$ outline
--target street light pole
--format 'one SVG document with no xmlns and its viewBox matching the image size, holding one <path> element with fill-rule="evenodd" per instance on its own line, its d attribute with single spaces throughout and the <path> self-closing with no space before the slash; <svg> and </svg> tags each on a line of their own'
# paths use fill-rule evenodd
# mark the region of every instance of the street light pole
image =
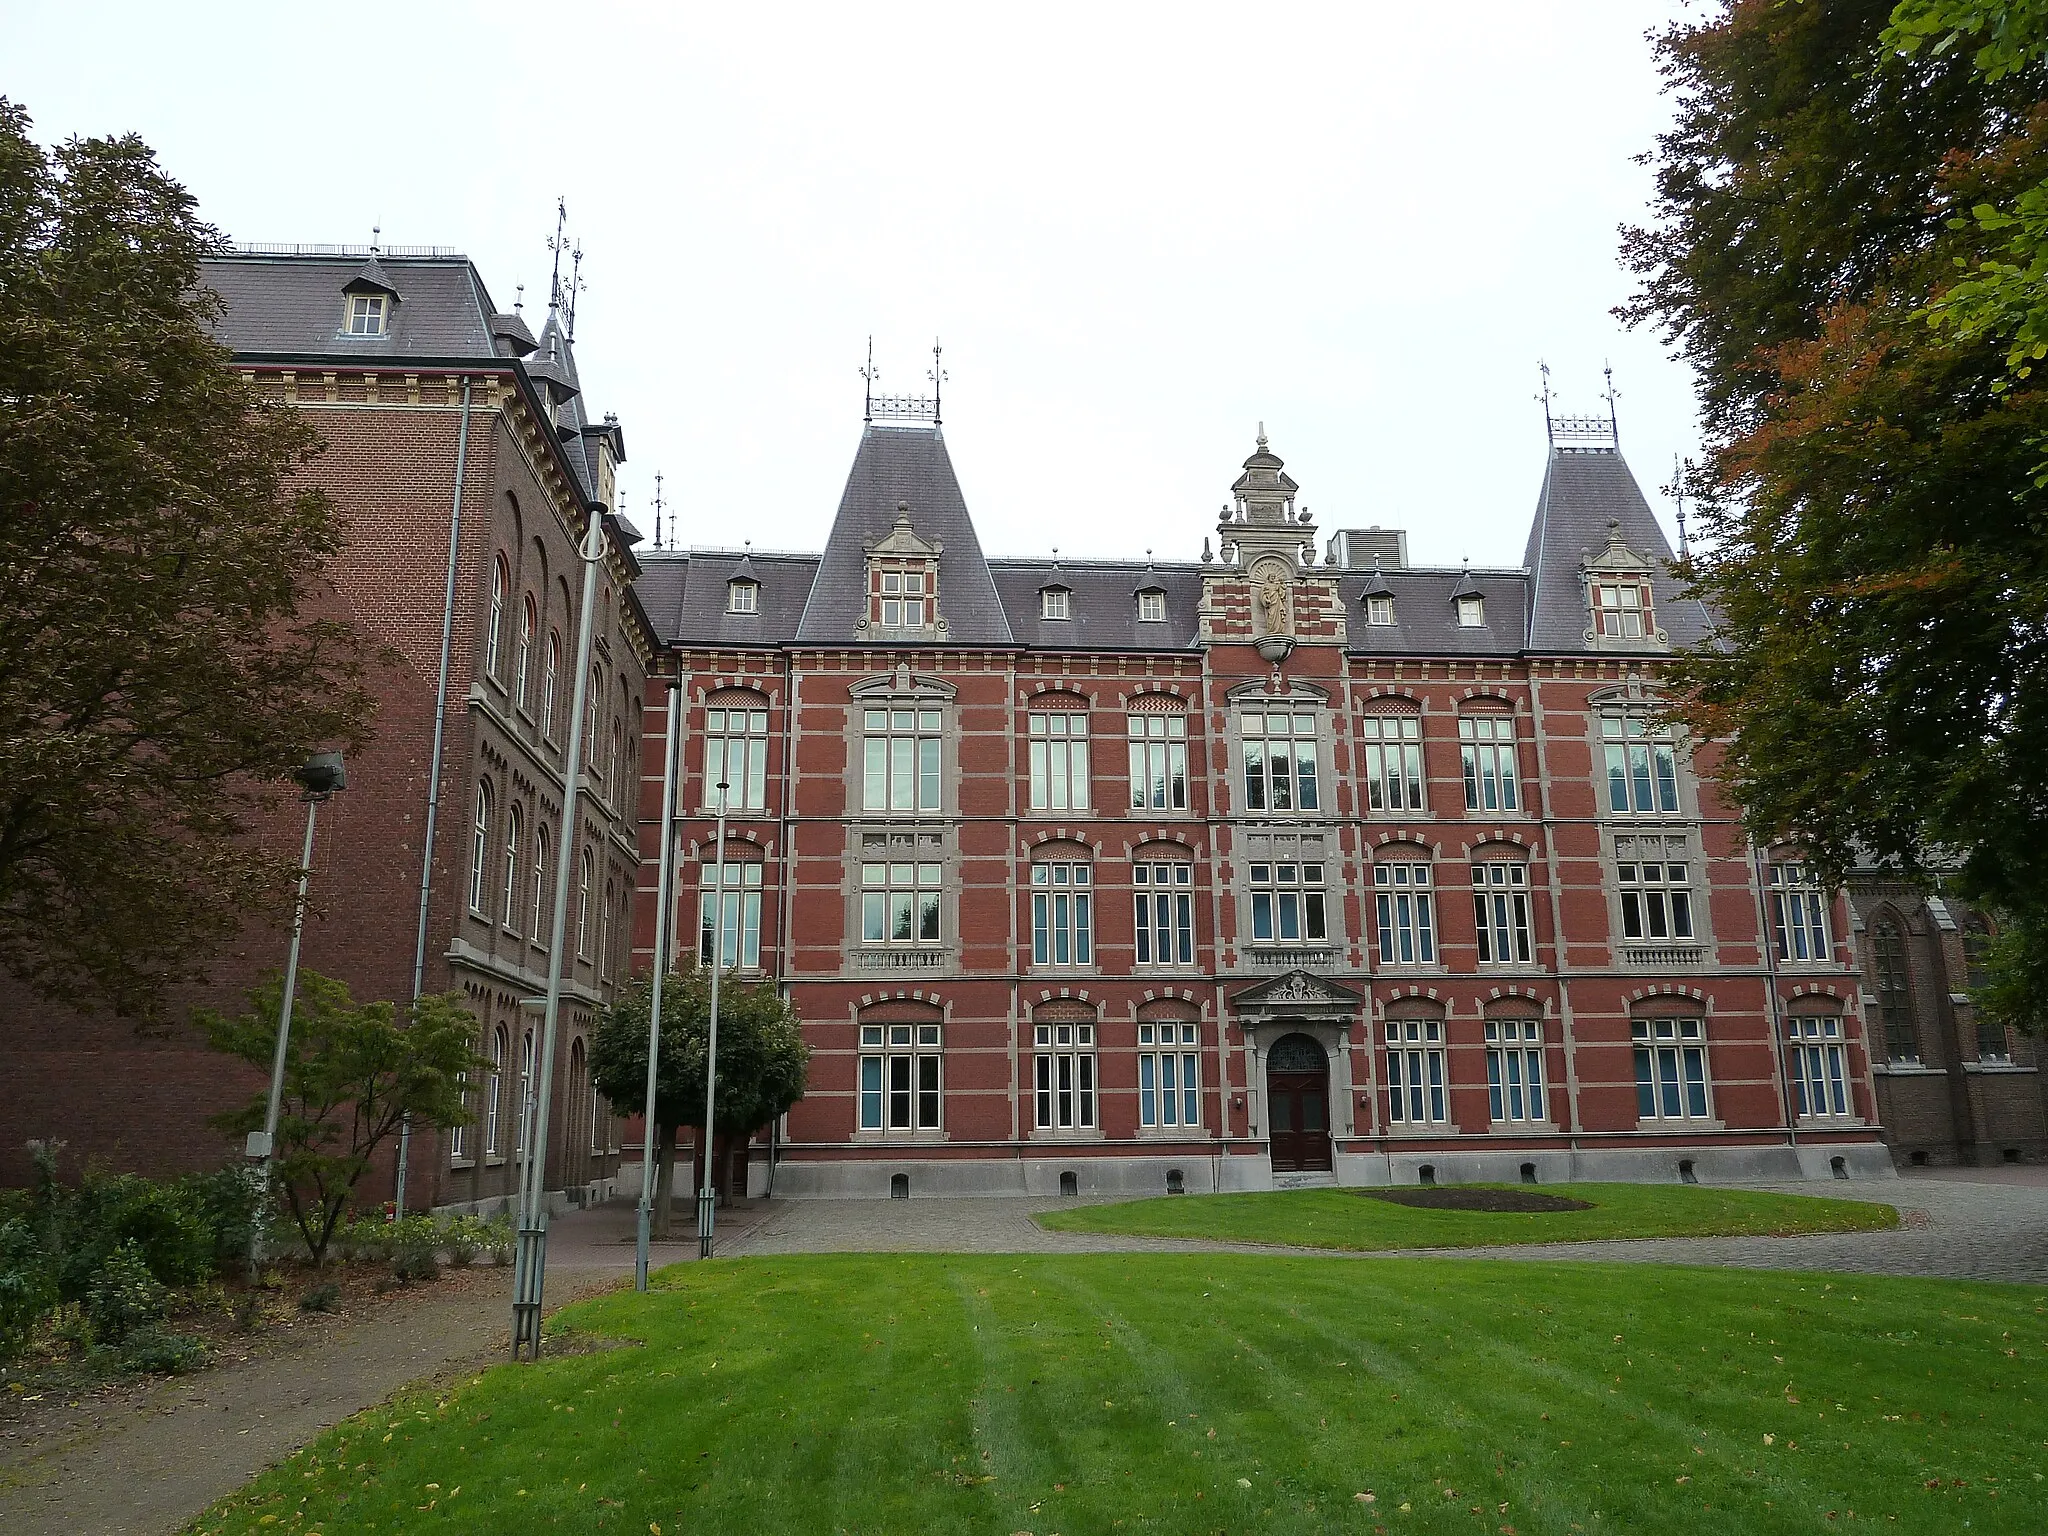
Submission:
<svg viewBox="0 0 2048 1536">
<path fill-rule="evenodd" d="M 714 934 L 707 1050 L 706 1108 L 703 1139 L 704 1171 L 698 1204 L 698 1227 L 701 1259 L 713 1257 L 716 1195 L 713 1173 L 715 1130 L 715 1103 L 721 971 L 726 958 L 725 903 L 725 849 L 728 783 L 719 783 L 719 805 L 715 870 Z"/>
<path fill-rule="evenodd" d="M 244 1155 L 258 1160 L 260 1197 L 252 1224 L 248 1264 L 252 1284 L 259 1271 L 288 1051 L 290 1029 L 319 804 L 347 786 L 341 753 L 316 753 L 293 776 L 303 785 L 307 814 L 291 932 L 284 975 L 271 1078 L 263 1130 L 249 1134 Z"/>
<path fill-rule="evenodd" d="M 668 962 L 667 941 L 671 913 L 675 799 L 681 694 L 679 677 L 668 681 L 668 690 L 657 885 L 657 907 L 653 949 L 648 1058 L 643 1125 L 644 1129 L 642 1193 L 638 1212 L 635 1281 L 637 1291 L 647 1290 L 651 1217 L 656 1194 L 655 1149 L 658 1060 L 661 1040 L 663 989 Z M 657 1194 L 665 1203 L 670 1197 L 666 1185 Z"/>
<path fill-rule="evenodd" d="M 571 870 L 574 863 L 590 654 L 592 648 L 597 574 L 605 556 L 604 511 L 594 507 L 590 512 L 585 541 L 579 554 L 584 564 L 580 618 L 564 779 L 562 822 L 556 873 L 538 1095 L 521 1178 L 513 1299 L 513 1356 L 538 1359 L 548 1221 L 543 1198 Z"/>
</svg>

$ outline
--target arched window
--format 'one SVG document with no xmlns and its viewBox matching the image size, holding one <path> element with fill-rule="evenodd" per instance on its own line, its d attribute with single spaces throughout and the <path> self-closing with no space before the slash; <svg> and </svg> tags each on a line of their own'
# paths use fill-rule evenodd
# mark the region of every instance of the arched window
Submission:
<svg viewBox="0 0 2048 1536">
<path fill-rule="evenodd" d="M 614 776 L 613 791 L 615 797 L 623 796 L 630 787 L 630 777 L 625 771 L 624 741 L 621 723 L 615 719 L 610 728 L 609 759 L 613 766 Z"/>
<path fill-rule="evenodd" d="M 1093 964 L 1092 931 L 1092 863 L 1083 856 L 1072 859 L 1033 863 L 1031 867 L 1031 899 L 1034 966 L 1085 967 Z M 1070 844 L 1067 849 L 1078 854 L 1086 850 Z"/>
<path fill-rule="evenodd" d="M 485 655 L 485 671 L 494 678 L 498 676 L 499 670 L 503 619 L 509 588 L 509 567 L 501 554 L 495 559 L 487 627 Z"/>
<path fill-rule="evenodd" d="M 1987 1017 L 1978 995 L 1988 982 L 1988 949 L 1992 936 L 1988 925 L 1982 917 L 1972 913 L 1965 921 L 1962 931 L 1967 986 L 1976 1020 L 1978 1054 L 1980 1061 L 2010 1061 L 2011 1055 L 2010 1043 L 2005 1025 Z"/>
<path fill-rule="evenodd" d="M 719 783 L 727 784 L 726 806 L 730 810 L 759 810 L 765 807 L 765 768 L 768 740 L 768 702 L 765 696 L 748 690 L 728 689 L 715 692 L 707 699 L 704 715 L 704 808 L 713 812 L 719 807 Z"/>
<path fill-rule="evenodd" d="M 1127 715 L 1128 765 L 1131 795 L 1129 808 L 1140 810 L 1186 810 L 1188 805 L 1186 729 L 1186 707 L 1183 701 L 1164 694 L 1146 694 L 1130 702 Z"/>
<path fill-rule="evenodd" d="M 601 783 L 603 778 L 597 756 L 601 745 L 599 727 L 603 689 L 602 675 L 598 668 L 593 667 L 589 679 L 589 694 L 586 707 L 585 734 L 585 759 L 594 779 Z"/>
<path fill-rule="evenodd" d="M 1194 964 L 1193 864 L 1185 855 L 1168 858 L 1148 857 L 1165 845 L 1155 844 L 1142 851 L 1132 867 L 1135 915 L 1135 962 L 1141 966 L 1184 967 Z"/>
<path fill-rule="evenodd" d="M 1045 1131 L 1093 1130 L 1096 1126 L 1096 1094 L 1095 1011 L 1090 1005 L 1064 1000 L 1040 1004 L 1034 1011 L 1034 1090 L 1036 1128 Z"/>
<path fill-rule="evenodd" d="M 522 816 L 519 805 L 515 802 L 509 807 L 503 888 L 503 924 L 516 932 L 518 915 L 518 875 L 523 833 Z"/>
<path fill-rule="evenodd" d="M 484 907 L 491 815 L 491 793 L 489 783 L 484 780 L 478 786 L 473 834 L 472 865 L 470 875 L 469 904 L 471 911 L 481 916 L 486 912 Z"/>
<path fill-rule="evenodd" d="M 594 1116 L 585 1112 L 585 1101 L 591 1098 L 584 1041 L 579 1037 L 572 1043 L 569 1067 L 569 1089 L 570 1101 L 566 1108 L 565 1120 L 571 1128 L 587 1118 L 594 1126 Z"/>
<path fill-rule="evenodd" d="M 545 823 L 536 824 L 535 835 L 532 888 L 532 919 L 529 933 L 538 942 L 546 931 L 543 925 L 544 906 L 548 884 L 549 834 Z"/>
<path fill-rule="evenodd" d="M 612 917 L 616 903 L 616 882 L 608 879 L 605 886 L 604 899 L 599 913 L 597 943 L 597 958 L 600 975 L 609 975 L 613 958 L 610 941 Z"/>
<path fill-rule="evenodd" d="M 1471 865 L 1479 963 L 1489 965 L 1522 965 L 1532 960 L 1532 927 L 1527 863 L 1519 858 L 1483 858 Z"/>
<path fill-rule="evenodd" d="M 1362 718 L 1359 722 L 1368 809 L 1373 812 L 1415 812 L 1424 809 L 1424 781 L 1421 744 L 1421 716 L 1413 708 L 1397 709 L 1382 703 L 1380 713 Z"/>
<path fill-rule="evenodd" d="M 504 1071 L 508 1048 L 508 1033 L 502 1025 L 495 1029 L 492 1041 L 489 1073 L 486 1093 L 484 1137 L 486 1155 L 496 1156 L 500 1150 L 500 1130 Z"/>
<path fill-rule="evenodd" d="M 1904 937 L 1896 921 L 1886 915 L 1873 924 L 1870 931 L 1874 971 L 1875 998 L 1889 1061 L 1916 1061 L 1921 1057 L 1912 1012 L 1908 964 Z"/>
<path fill-rule="evenodd" d="M 1140 1126 L 1147 1128 L 1200 1125 L 1199 1025 L 1193 1008 L 1183 1004 L 1149 1002 L 1141 1005 L 1138 1025 Z"/>
<path fill-rule="evenodd" d="M 515 664 L 514 694 L 517 705 L 523 709 L 527 706 L 531 655 L 537 631 L 538 615 L 534 598 L 529 593 L 524 599 L 522 617 Z"/>
<path fill-rule="evenodd" d="M 733 844 L 729 840 L 724 868 L 724 941 L 716 963 L 721 969 L 758 969 L 760 965 L 760 939 L 763 863 L 753 846 L 743 844 L 745 851 L 736 857 Z M 718 866 L 714 855 L 703 859 L 700 874 L 699 960 L 707 966 L 714 963 L 713 936 L 718 920 Z"/>
<path fill-rule="evenodd" d="M 518 1135 L 517 1150 L 521 1157 L 527 1156 L 530 1145 L 531 1120 L 535 1104 L 536 1082 L 536 1044 L 534 1032 L 528 1029 L 523 1035 L 520 1067 Z"/>
<path fill-rule="evenodd" d="M 551 630 L 548 637 L 542 680 L 541 715 L 541 731 L 545 739 L 553 740 L 556 702 L 558 690 L 561 644 L 558 632 Z"/>
<path fill-rule="evenodd" d="M 1091 804 L 1087 706 L 1083 699 L 1065 695 L 1049 695 L 1033 701 L 1028 718 L 1029 803 L 1033 810 L 1087 810 Z"/>
<path fill-rule="evenodd" d="M 586 847 L 581 858 L 579 868 L 579 898 L 577 926 L 576 952 L 580 958 L 587 958 L 589 953 L 587 941 L 588 935 L 593 867 L 592 853 Z"/>
<path fill-rule="evenodd" d="M 1426 851 L 1417 845 L 1391 844 L 1377 855 L 1373 865 L 1380 962 L 1387 965 L 1428 965 L 1436 962 L 1431 867 Z"/>
</svg>

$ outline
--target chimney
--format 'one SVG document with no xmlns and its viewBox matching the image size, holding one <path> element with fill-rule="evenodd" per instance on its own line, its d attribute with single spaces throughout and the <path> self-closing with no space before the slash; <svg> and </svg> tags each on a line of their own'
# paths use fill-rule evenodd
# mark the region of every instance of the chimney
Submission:
<svg viewBox="0 0 2048 1536">
<path fill-rule="evenodd" d="M 1383 569 L 1405 569 L 1408 564 L 1405 530 L 1374 527 L 1363 529 L 1346 529 L 1335 532 L 1330 539 L 1328 561 L 1346 570 L 1370 570 L 1376 563 Z"/>
</svg>

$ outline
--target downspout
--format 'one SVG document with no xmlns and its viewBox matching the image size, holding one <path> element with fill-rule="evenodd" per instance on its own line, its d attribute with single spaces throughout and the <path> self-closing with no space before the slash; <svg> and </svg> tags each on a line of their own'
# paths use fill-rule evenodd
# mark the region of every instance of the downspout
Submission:
<svg viewBox="0 0 2048 1536">
<path fill-rule="evenodd" d="M 423 993 L 432 873 L 441 779 L 461 515 L 472 398 L 472 379 L 464 374 L 445 578 L 433 739 L 424 826 L 422 863 L 411 996 L 416 1005 Z M 407 1207 L 407 1185 L 411 1127 L 409 1114 L 401 1120 L 394 1199 L 396 1216 L 404 1217 Z"/>
</svg>

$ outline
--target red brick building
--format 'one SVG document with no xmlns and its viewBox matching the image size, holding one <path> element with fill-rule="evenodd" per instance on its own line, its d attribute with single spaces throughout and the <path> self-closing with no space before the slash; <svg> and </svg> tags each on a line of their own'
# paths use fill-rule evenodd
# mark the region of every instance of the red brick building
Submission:
<svg viewBox="0 0 2048 1536">
<path fill-rule="evenodd" d="M 1652 717 L 1663 656 L 1705 634 L 1706 616 L 1667 576 L 1668 545 L 1611 437 L 1554 442 L 1520 566 L 1454 570 L 1410 567 L 1398 531 L 1317 532 L 1262 434 L 1199 561 L 1031 561 L 985 558 L 936 421 L 866 425 L 823 553 L 644 552 L 639 591 L 659 641 L 643 736 L 639 960 L 647 962 L 668 685 L 685 713 L 677 831 L 679 930 L 710 956 L 715 785 L 728 784 L 726 960 L 786 985 L 814 1048 L 811 1091 L 753 1156 L 752 1186 L 792 1195 L 1241 1189 L 1333 1180 L 1814 1177 L 1886 1173 L 1844 903 L 1809 880 L 1795 849 L 1754 850 L 1701 771 L 1709 759 Z"/>
<path fill-rule="evenodd" d="M 618 422 L 586 415 L 567 324 L 552 310 L 537 342 L 519 314 L 498 311 L 474 266 L 456 254 L 322 247 L 251 250 L 207 262 L 204 278 L 227 302 L 218 333 L 259 393 L 303 412 L 327 441 L 308 473 L 340 506 L 350 530 L 326 598 L 389 654 L 374 676 L 379 702 L 373 745 L 348 765 L 348 788 L 321 811 L 302 964 L 349 983 L 357 1000 L 410 998 L 417 955 L 424 991 L 462 990 L 479 1015 L 479 1051 L 497 1064 L 478 1087 L 478 1123 L 439 1145 L 431 1134 L 414 1142 L 408 1195 L 411 1205 L 495 1204 L 515 1189 L 536 1016 L 519 1004 L 545 992 L 547 899 L 553 858 L 577 860 L 548 1185 L 584 1198 L 607 1189 L 617 1170 L 618 1124 L 593 1097 L 584 1064 L 591 1012 L 624 977 L 637 857 L 633 770 L 651 634 L 633 591 L 635 532 L 607 511 L 624 445 Z M 0 1109 L 0 1182 L 26 1178 L 23 1143 L 33 1136 L 65 1139 L 73 1155 L 150 1172 L 217 1166 L 236 1152 L 204 1119 L 260 1087 L 259 1076 L 211 1052 L 185 1025 L 144 1039 L 127 1022 L 41 1005 L 11 988 L 0 999 L 11 1049 Z M 581 582 L 578 545 L 590 517 L 605 517 L 610 549 L 601 577 L 582 794 L 573 842 L 560 827 Z M 236 1008 L 259 973 L 283 967 L 285 934 L 265 927 L 218 959 L 210 985 L 176 1000 Z M 441 781 L 430 881 L 421 889 L 452 522 L 455 535 Z M 267 834 L 297 857 L 303 810 L 289 803 Z M 370 1201 L 390 1196 L 388 1176 L 365 1185 Z"/>
</svg>

